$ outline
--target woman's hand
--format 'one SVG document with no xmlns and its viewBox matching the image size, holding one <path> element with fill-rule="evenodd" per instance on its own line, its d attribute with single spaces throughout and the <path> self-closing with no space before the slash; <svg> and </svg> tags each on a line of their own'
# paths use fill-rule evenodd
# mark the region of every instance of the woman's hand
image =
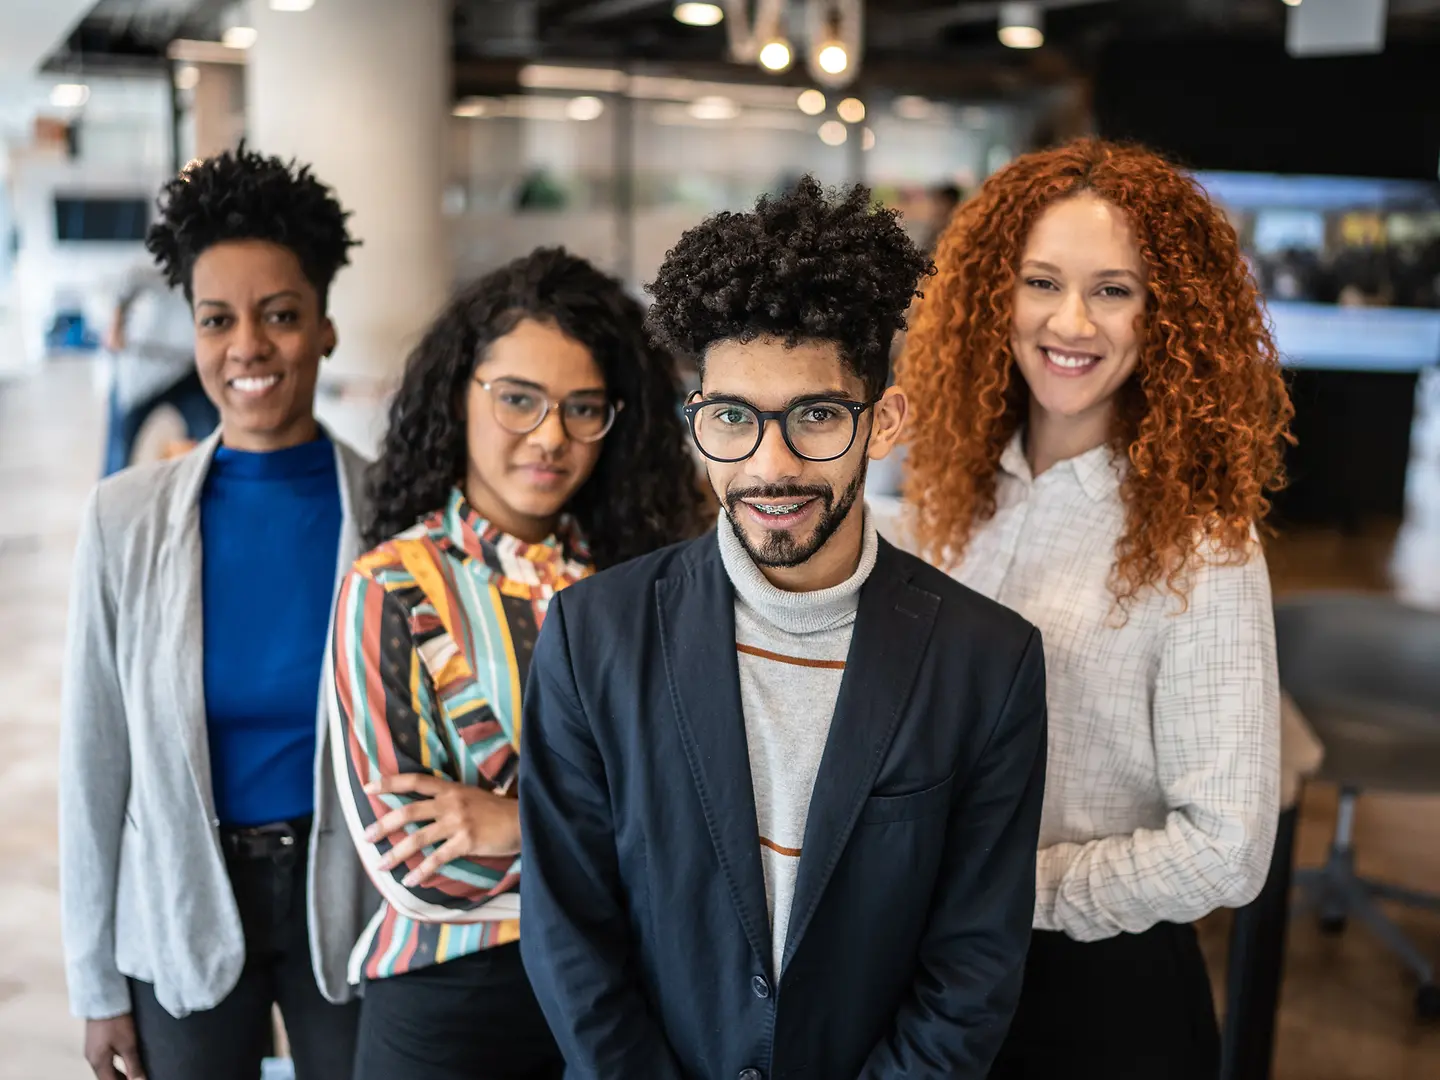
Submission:
<svg viewBox="0 0 1440 1080">
<path fill-rule="evenodd" d="M 141 1063 L 137 1035 L 132 1016 L 128 1014 L 104 1020 L 87 1020 L 85 1024 L 84 1054 L 97 1080 L 144 1080 L 144 1071 Z M 117 1057 L 123 1061 L 124 1074 L 116 1069 L 114 1062 Z"/>
<path fill-rule="evenodd" d="M 410 888 L 425 882 L 447 863 L 462 857 L 492 857 L 518 854 L 520 847 L 519 802 L 482 789 L 424 773 L 406 773 L 384 777 L 366 787 L 367 795 L 398 794 L 418 795 L 423 797 L 389 813 L 367 829 L 365 837 L 372 845 L 390 836 L 394 845 L 377 866 L 382 872 L 403 864 L 428 846 L 436 850 L 404 878 L 402 884 Z M 424 822 L 431 823 L 405 836 L 406 825 Z"/>
</svg>

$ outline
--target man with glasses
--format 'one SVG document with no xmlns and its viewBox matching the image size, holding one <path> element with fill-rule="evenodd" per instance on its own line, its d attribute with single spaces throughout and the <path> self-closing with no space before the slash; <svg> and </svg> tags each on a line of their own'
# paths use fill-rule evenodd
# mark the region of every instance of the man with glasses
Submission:
<svg viewBox="0 0 1440 1080">
<path fill-rule="evenodd" d="M 636 560 L 574 587 L 553 604 L 532 664 L 522 736 L 523 952 L 539 1000 L 575 1078 L 985 1078 L 1017 1001 L 1034 902 L 1034 866 L 1045 762 L 1044 670 L 1039 635 L 1020 618 L 880 540 L 863 504 L 867 464 L 891 453 L 906 420 L 904 393 L 887 385 L 889 347 L 928 264 L 889 211 L 874 208 L 863 187 L 832 197 L 808 178 L 786 196 L 762 199 L 752 213 L 718 215 L 682 236 L 652 286 L 651 326 L 662 343 L 697 360 L 703 379 L 684 410 L 722 510 L 716 534 Z"/>
</svg>

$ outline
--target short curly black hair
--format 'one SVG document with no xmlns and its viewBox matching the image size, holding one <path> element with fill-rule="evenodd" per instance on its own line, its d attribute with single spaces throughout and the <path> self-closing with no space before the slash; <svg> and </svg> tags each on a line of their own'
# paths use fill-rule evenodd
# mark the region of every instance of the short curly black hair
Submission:
<svg viewBox="0 0 1440 1080">
<path fill-rule="evenodd" d="M 862 379 L 869 394 L 877 398 L 887 385 L 893 336 L 905 327 L 905 315 L 921 279 L 934 268 L 899 224 L 897 212 L 874 205 L 870 191 L 861 184 L 831 195 L 809 174 L 785 194 L 762 196 L 751 213 L 722 212 L 684 233 L 646 289 L 655 299 L 648 316 L 651 331 L 660 343 L 703 367 L 706 350 L 719 340 L 749 341 L 766 334 L 784 339 L 790 346 L 806 340 L 836 342 L 844 361 Z"/>
<path fill-rule="evenodd" d="M 234 240 L 270 241 L 293 252 L 319 297 L 322 312 L 326 311 L 329 289 L 338 270 L 349 262 L 348 250 L 359 243 L 349 235 L 346 212 L 329 189 L 312 175 L 309 167 L 251 151 L 242 143 L 237 149 L 190 163 L 162 188 L 157 204 L 160 216 L 147 232 L 146 245 L 172 287 L 180 286 L 192 302 L 191 282 L 195 260 L 214 244 Z"/>
<path fill-rule="evenodd" d="M 597 567 L 603 568 L 697 534 L 707 526 L 706 512 L 679 407 L 680 388 L 675 359 L 646 338 L 641 307 L 615 279 L 561 248 L 541 248 L 488 274 L 461 291 L 438 316 L 408 360 L 401 385 L 391 405 L 389 429 L 368 483 L 372 512 L 361 528 L 367 545 L 378 545 L 445 505 L 451 489 L 465 479 L 468 461 L 466 402 L 469 385 L 490 344 L 527 319 L 550 323 L 589 349 L 603 373 L 609 395 L 625 403 L 606 437 L 595 470 L 566 506 L 585 536 Z"/>
</svg>

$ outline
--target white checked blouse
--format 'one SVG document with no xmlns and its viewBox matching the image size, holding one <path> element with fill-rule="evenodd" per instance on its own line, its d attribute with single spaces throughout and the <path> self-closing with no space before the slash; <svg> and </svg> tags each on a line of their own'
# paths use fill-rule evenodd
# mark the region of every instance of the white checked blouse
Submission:
<svg viewBox="0 0 1440 1080">
<path fill-rule="evenodd" d="M 1017 434 L 1001 458 L 995 517 L 978 528 L 960 565 L 949 570 L 959 581 L 1016 610 L 1042 631 L 1047 670 L 1049 729 L 1048 769 L 1037 868 L 1035 927 L 1087 941 L 1148 929 L 1161 921 L 1189 923 L 1218 908 L 1241 906 L 1256 896 L 1268 873 L 1279 802 L 1279 693 L 1271 596 L 1265 560 L 1257 542 L 1246 564 L 1225 564 L 1213 556 L 1194 571 L 1187 609 L 1170 593 L 1151 588 L 1135 599 L 1122 626 L 1108 586 L 1123 520 L 1118 463 L 1103 446 L 1032 477 Z"/>
</svg>

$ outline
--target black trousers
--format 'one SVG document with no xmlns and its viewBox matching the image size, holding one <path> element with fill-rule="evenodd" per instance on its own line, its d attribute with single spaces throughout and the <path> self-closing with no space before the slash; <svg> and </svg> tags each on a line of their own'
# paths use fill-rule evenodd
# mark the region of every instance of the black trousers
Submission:
<svg viewBox="0 0 1440 1080">
<path fill-rule="evenodd" d="M 524 971 L 518 944 L 512 943 L 401 975 L 365 982 L 355 1080 L 560 1080 L 565 1066 Z"/>
<path fill-rule="evenodd" d="M 1076 942 L 1060 933 L 1034 932 L 1019 1006 L 1007 1040 L 989 1077 L 998 1080 L 1217 1080 L 1219 1063 L 1219 1034 L 1208 975 L 1193 926 L 1162 923 L 1147 931 L 1090 943 Z"/>
<path fill-rule="evenodd" d="M 245 934 L 246 962 L 238 985 L 216 1008 L 177 1019 L 163 1009 L 149 984 L 132 981 L 130 995 L 147 1080 L 259 1080 L 262 1060 L 272 1051 L 272 1008 L 278 1005 L 285 1023 L 298 1080 L 351 1080 L 359 1017 L 359 1003 L 337 1006 L 326 1002 L 315 983 L 309 950 L 306 896 L 307 831 L 302 823 L 295 828 L 292 845 L 253 843 L 247 853 L 227 853 L 227 863 Z"/>
</svg>

